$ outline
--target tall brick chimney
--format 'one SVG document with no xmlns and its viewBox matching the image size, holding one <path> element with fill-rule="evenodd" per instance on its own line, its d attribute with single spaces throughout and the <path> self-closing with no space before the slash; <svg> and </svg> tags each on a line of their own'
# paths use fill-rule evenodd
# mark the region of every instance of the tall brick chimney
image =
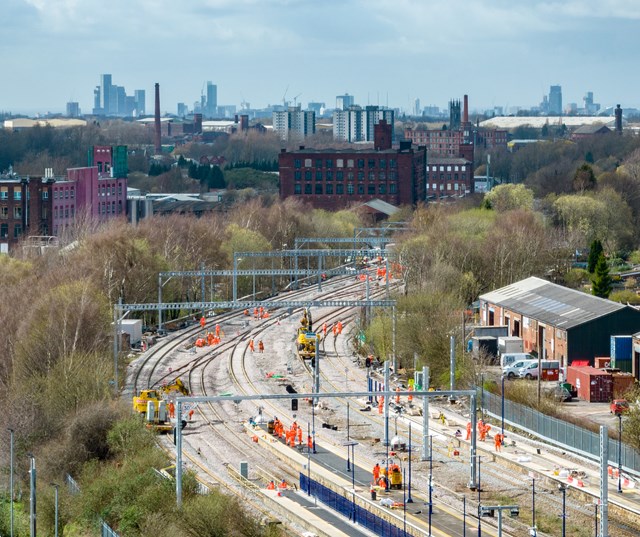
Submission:
<svg viewBox="0 0 640 537">
<path fill-rule="evenodd" d="M 464 101 L 463 120 L 463 124 L 466 125 L 469 123 L 469 116 L 468 99 L 468 95 L 464 94 Z"/>
<path fill-rule="evenodd" d="M 155 154 L 161 154 L 161 132 L 160 109 L 160 94 L 159 83 L 156 83 L 155 86 Z"/>
</svg>

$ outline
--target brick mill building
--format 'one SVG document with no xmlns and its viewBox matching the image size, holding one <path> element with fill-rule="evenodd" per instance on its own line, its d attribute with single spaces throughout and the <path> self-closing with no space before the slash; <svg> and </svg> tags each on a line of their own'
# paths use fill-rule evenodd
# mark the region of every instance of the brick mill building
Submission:
<svg viewBox="0 0 640 537">
<path fill-rule="evenodd" d="M 280 198 L 295 197 L 322 209 L 337 210 L 358 203 L 379 199 L 396 206 L 403 205 L 413 205 L 425 200 L 426 150 L 422 147 L 414 148 L 410 142 L 401 142 L 398 148 L 392 148 L 391 126 L 382 120 L 375 127 L 374 149 L 328 149 L 324 150 L 308 149 L 303 146 L 293 151 L 284 150 L 279 154 Z"/>
</svg>

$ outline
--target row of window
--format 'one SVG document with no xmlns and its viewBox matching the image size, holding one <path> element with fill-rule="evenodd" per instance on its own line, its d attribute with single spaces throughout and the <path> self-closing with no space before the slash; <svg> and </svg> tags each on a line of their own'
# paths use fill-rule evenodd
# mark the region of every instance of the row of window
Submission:
<svg viewBox="0 0 640 537">
<path fill-rule="evenodd" d="M 0 189 L 0 200 L 9 200 L 9 187 L 3 185 Z M 13 200 L 22 200 L 22 187 L 16 185 L 13 189 Z"/>
<path fill-rule="evenodd" d="M 309 195 L 313 194 L 318 195 L 334 195 L 334 184 L 328 184 L 324 185 L 320 183 L 316 183 L 315 188 L 310 184 L 304 184 L 304 194 Z M 346 193 L 353 196 L 356 192 L 356 185 L 349 183 L 346 186 Z M 366 190 L 366 194 L 371 195 L 376 195 L 376 184 L 368 184 Z M 343 184 L 335 184 L 335 195 L 343 195 L 345 191 Z M 377 188 L 377 194 L 382 195 L 387 194 L 387 185 L 383 184 L 379 184 Z M 365 184 L 357 184 L 357 195 L 365 195 Z M 397 194 L 397 184 L 390 184 L 388 190 L 388 194 Z M 302 194 L 302 184 L 294 184 L 294 194 Z"/>
<path fill-rule="evenodd" d="M 358 168 L 365 168 L 365 162 L 368 168 L 378 168 L 387 169 L 387 159 L 335 159 L 335 168 L 354 168 L 356 163 Z M 334 168 L 334 159 L 315 159 L 315 168 Z M 304 159 L 304 167 L 309 168 L 313 167 L 313 159 L 309 158 Z M 397 163 L 396 159 L 389 159 L 388 164 L 390 168 L 397 168 Z M 294 168 L 302 168 L 302 159 L 294 159 Z"/>
<path fill-rule="evenodd" d="M 118 200 L 118 208 L 116 213 L 116 202 L 114 201 L 110 202 L 101 202 L 99 209 L 100 214 L 121 214 L 122 212 L 122 202 Z"/>
<path fill-rule="evenodd" d="M 466 165 L 446 165 L 448 166 L 442 165 L 432 165 L 427 167 L 427 171 L 449 171 L 447 172 L 456 171 L 466 171 Z"/>
<path fill-rule="evenodd" d="M 54 209 L 54 218 L 69 218 L 69 217 L 73 218 L 75 213 L 74 207 L 72 204 L 71 206 L 61 207 L 60 208 L 56 207 Z"/>
<path fill-rule="evenodd" d="M 99 195 L 101 196 L 116 195 L 116 184 L 108 184 L 99 186 Z M 118 183 L 118 195 L 122 196 L 122 183 Z"/>
<path fill-rule="evenodd" d="M 305 170 L 304 174 L 304 178 L 306 181 L 310 181 L 315 177 L 316 182 L 325 180 L 328 182 L 333 181 L 334 177 L 333 171 L 327 170 L 324 172 L 319 170 L 314 173 L 310 170 Z M 388 172 L 384 171 L 377 172 L 377 175 L 375 171 L 369 171 L 366 175 L 366 177 L 370 182 L 375 180 L 384 181 L 388 180 L 395 181 L 397 177 L 396 170 L 389 170 Z M 364 181 L 365 179 L 365 172 L 361 170 L 355 175 L 353 171 L 346 172 L 346 179 L 352 181 L 357 177 L 357 181 Z M 345 172 L 341 171 L 335 171 L 335 181 L 343 181 L 345 178 Z M 302 178 L 302 172 L 297 169 L 294 173 L 294 179 L 299 182 Z"/>
<path fill-rule="evenodd" d="M 459 184 L 460 183 L 447 183 L 446 186 L 446 190 L 450 191 L 451 189 L 456 191 L 460 190 L 464 190 L 467 186 L 463 183 Z M 445 184 L 432 183 L 431 186 L 430 191 L 435 191 L 439 189 L 440 191 L 445 190 Z M 427 182 L 427 188 L 429 185 Z"/>
<path fill-rule="evenodd" d="M 53 199 L 75 199 L 75 187 L 65 188 L 53 188 Z M 48 194 L 46 197 L 43 191 L 43 199 L 48 199 Z"/>
<path fill-rule="evenodd" d="M 8 224 L 0 224 L 0 238 L 4 239 L 8 239 L 9 231 Z M 22 228 L 20 224 L 15 224 L 13 227 L 13 231 L 14 239 L 19 238 L 22 233 Z"/>
<path fill-rule="evenodd" d="M 459 180 L 459 174 L 454 172 L 453 176 L 449 173 L 445 175 L 444 173 L 436 174 L 432 173 L 427 179 L 445 181 L 445 179 L 448 181 L 455 180 Z M 462 175 L 461 179 L 464 180 L 466 176 Z"/>
<path fill-rule="evenodd" d="M 22 207 L 20 206 L 14 206 L 13 209 L 13 218 L 16 219 L 21 219 L 22 217 Z M 0 207 L 0 218 L 3 219 L 8 219 L 9 217 L 9 207 L 5 206 L 1 206 L 3 207 Z"/>
</svg>

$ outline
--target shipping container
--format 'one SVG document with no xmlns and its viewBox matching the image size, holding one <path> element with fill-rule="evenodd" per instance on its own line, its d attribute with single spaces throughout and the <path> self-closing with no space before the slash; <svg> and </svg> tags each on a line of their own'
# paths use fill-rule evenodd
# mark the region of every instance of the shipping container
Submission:
<svg viewBox="0 0 640 537">
<path fill-rule="evenodd" d="M 498 338 L 498 354 L 501 356 L 506 353 L 523 353 L 523 342 L 522 338 L 514 336 L 503 336 Z"/>
<path fill-rule="evenodd" d="M 142 320 L 138 319 L 124 319 L 120 321 L 120 328 L 122 332 L 128 334 L 129 336 L 130 345 L 136 345 L 141 342 L 142 338 Z"/>
<path fill-rule="evenodd" d="M 625 393 L 633 386 L 635 379 L 631 373 L 612 373 L 613 385 L 613 399 L 620 399 L 625 397 Z"/>
<path fill-rule="evenodd" d="M 613 382 L 611 374 L 589 366 L 583 367 L 575 367 L 571 366 L 567 368 L 567 381 L 573 385 L 577 392 L 578 398 L 582 399 L 589 402 L 608 402 L 612 400 L 613 396 Z"/>
<path fill-rule="evenodd" d="M 610 336 L 610 346 L 611 350 L 610 355 L 612 360 L 611 367 L 622 369 L 620 370 L 631 372 L 632 342 L 632 336 L 618 335 Z"/>
<path fill-rule="evenodd" d="M 611 366 L 611 358 L 609 357 L 596 357 L 595 360 L 595 368 L 600 369 L 606 368 L 610 368 Z"/>
<path fill-rule="evenodd" d="M 478 337 L 491 336 L 495 338 L 508 336 L 508 326 L 478 326 L 474 328 L 474 335 Z"/>
<path fill-rule="evenodd" d="M 472 338 L 472 349 L 474 357 L 478 357 L 481 352 L 486 356 L 490 356 L 493 361 L 497 356 L 497 338 L 491 336 L 487 336 L 477 337 L 478 336 Z"/>
</svg>

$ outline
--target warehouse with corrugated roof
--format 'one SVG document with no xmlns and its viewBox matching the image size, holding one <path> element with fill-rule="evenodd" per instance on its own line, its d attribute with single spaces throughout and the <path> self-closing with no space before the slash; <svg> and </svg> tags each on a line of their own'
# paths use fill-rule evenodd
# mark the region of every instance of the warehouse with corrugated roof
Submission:
<svg viewBox="0 0 640 537">
<path fill-rule="evenodd" d="M 507 326 L 509 335 L 523 338 L 524 351 L 539 355 L 542 359 L 559 360 L 563 368 L 575 360 L 588 360 L 593 364 L 595 356 L 610 356 L 610 336 L 615 335 L 629 335 L 640 331 L 640 311 L 628 306 L 605 299 L 600 298 L 535 277 L 531 277 L 480 296 L 481 325 L 486 326 Z"/>
</svg>

